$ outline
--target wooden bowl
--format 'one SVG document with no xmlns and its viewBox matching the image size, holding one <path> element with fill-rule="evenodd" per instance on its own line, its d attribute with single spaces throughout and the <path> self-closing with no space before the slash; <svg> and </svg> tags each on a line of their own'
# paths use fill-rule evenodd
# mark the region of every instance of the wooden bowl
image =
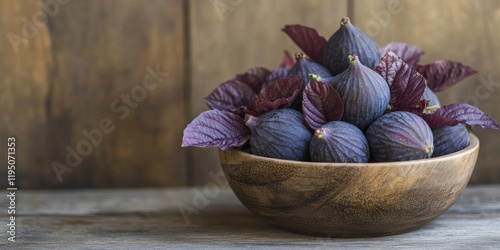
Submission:
<svg viewBox="0 0 500 250">
<path fill-rule="evenodd" d="M 402 162 L 370 163 L 357 164 L 353 163 L 313 163 L 275 159 L 257 156 L 234 149 L 219 152 L 220 161 L 231 188 L 239 199 L 248 209 L 272 223 L 294 232 L 312 235 L 335 237 L 359 237 L 392 235 L 414 230 L 429 222 L 444 213 L 457 199 L 466 186 L 473 171 L 477 158 L 479 147 L 478 137 L 471 134 L 470 144 L 466 149 L 444 156 L 427 159 Z"/>
</svg>

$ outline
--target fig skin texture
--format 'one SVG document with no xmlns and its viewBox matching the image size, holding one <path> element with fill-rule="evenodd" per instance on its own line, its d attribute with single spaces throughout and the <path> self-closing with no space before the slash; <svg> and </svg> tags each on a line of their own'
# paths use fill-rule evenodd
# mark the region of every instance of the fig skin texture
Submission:
<svg viewBox="0 0 500 250">
<path fill-rule="evenodd" d="M 337 91 L 342 99 L 344 106 L 344 113 L 341 119 L 358 127 L 363 131 L 376 119 L 385 113 L 390 99 L 390 91 L 387 83 L 379 74 L 361 63 L 356 55 L 347 57 L 350 64 L 349 68 L 336 77 L 336 79 L 331 86 Z"/>
<path fill-rule="evenodd" d="M 321 77 L 317 75 L 313 74 L 309 74 L 309 80 L 314 80 L 329 84 L 329 85 L 333 87 L 333 84 L 338 80 L 338 76 L 340 75 L 335 76 L 325 77 Z"/>
<path fill-rule="evenodd" d="M 440 102 L 436 94 L 427 86 L 426 86 L 423 94 L 421 99 L 425 99 L 430 101 L 429 102 L 428 106 L 441 106 Z"/>
<path fill-rule="evenodd" d="M 320 78 L 330 78 L 331 74 L 326 68 L 319 64 L 312 61 L 305 57 L 303 53 L 298 52 L 295 54 L 296 62 L 292 68 L 288 72 L 288 76 L 295 74 L 296 75 L 303 79 L 303 83 L 299 94 L 292 104 L 291 107 L 300 111 L 302 106 L 303 95 L 303 91 L 308 83 L 310 78 L 310 73 Z"/>
<path fill-rule="evenodd" d="M 332 76 L 330 72 L 326 68 L 319 64 L 312 61 L 304 56 L 303 53 L 297 52 L 295 55 L 296 62 L 293 66 L 288 72 L 288 76 L 295 74 L 303 79 L 303 89 L 309 81 L 309 74 L 313 74 L 319 77 L 323 78 L 327 78 Z"/>
<path fill-rule="evenodd" d="M 434 149 L 433 140 L 433 135 L 431 130 L 425 121 L 417 115 L 409 112 L 399 111 L 385 114 L 372 123 L 365 133 L 371 151 L 371 155 L 374 161 L 383 162 L 404 161 L 422 159 L 431 157 Z"/>
<path fill-rule="evenodd" d="M 369 156 L 369 149 L 367 140 L 361 130 L 354 125 L 341 121 L 333 121 L 328 123 L 316 130 L 309 147 L 310 156 L 312 161 L 317 162 L 331 162 L 354 163 L 364 163 L 368 162 Z"/>
<path fill-rule="evenodd" d="M 345 61 L 348 56 L 354 54 L 358 55 L 364 65 L 370 68 L 375 68 L 380 59 L 380 52 L 378 46 L 370 37 L 353 25 L 350 22 L 349 18 L 345 17 L 340 20 L 340 27 L 329 39 L 325 45 L 323 53 L 323 64 L 334 76 L 341 73 L 349 67 L 349 63 Z"/>
<path fill-rule="evenodd" d="M 436 128 L 432 130 L 433 135 L 434 139 L 434 151 L 432 157 L 436 157 L 445 155 L 453 153 L 463 149 L 469 146 L 470 140 L 470 132 L 466 125 L 462 124 L 459 124 L 455 126 L 447 126 L 440 128 Z"/>
<path fill-rule="evenodd" d="M 305 161 L 309 160 L 309 145 L 312 138 L 312 132 L 307 125 L 304 119 L 303 114 L 295 110 L 287 108 L 269 111 L 257 117 L 249 115 L 246 116 L 245 121 L 251 132 L 250 141 L 249 139 L 252 154 L 267 157 L 281 159 L 301 161 Z"/>
</svg>

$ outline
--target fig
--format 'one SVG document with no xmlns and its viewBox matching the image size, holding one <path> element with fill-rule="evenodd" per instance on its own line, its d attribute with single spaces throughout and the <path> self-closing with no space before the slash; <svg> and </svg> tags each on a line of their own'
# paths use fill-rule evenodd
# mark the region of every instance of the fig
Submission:
<svg viewBox="0 0 500 250">
<path fill-rule="evenodd" d="M 316 130 L 314 135 L 310 143 L 309 149 L 311 160 L 317 162 L 332 162 L 355 163 L 363 163 L 368 162 L 369 156 L 369 149 L 367 140 L 361 130 L 354 125 L 341 121 L 333 121 L 324 125 L 320 128 Z"/>
<path fill-rule="evenodd" d="M 252 154 L 267 157 L 290 160 L 305 161 L 309 159 L 309 145 L 312 137 L 312 133 L 309 128 L 304 119 L 303 114 L 293 109 L 286 108 L 269 111 L 259 116 L 246 115 L 245 124 L 249 127 L 251 135 L 249 140 Z"/>
<path fill-rule="evenodd" d="M 453 153 L 463 149 L 469 146 L 470 140 L 469 130 L 465 124 L 459 124 L 455 126 L 447 126 L 440 128 L 436 128 L 432 130 L 433 135 L 434 139 L 434 151 L 432 157 L 436 157 L 445 155 Z"/>
<path fill-rule="evenodd" d="M 344 104 L 344 113 L 341 120 L 352 124 L 364 131 L 374 120 L 383 115 L 387 108 L 390 98 L 390 91 L 387 83 L 380 75 L 371 69 L 363 65 L 358 59 L 356 55 L 348 56 L 350 64 L 349 68 L 337 76 L 332 86 L 339 94 Z"/>
<path fill-rule="evenodd" d="M 303 98 L 303 91 L 305 87 L 308 83 L 310 78 L 309 75 L 312 74 L 318 77 L 322 78 L 326 78 L 331 77 L 331 73 L 327 69 L 321 65 L 312 61 L 305 57 L 303 53 L 297 52 L 295 55 L 296 62 L 293 66 L 288 72 L 288 76 L 294 74 L 298 76 L 303 79 L 303 84 L 301 90 L 298 95 L 294 102 L 291 106 L 296 109 L 301 107 L 302 102 Z"/>
<path fill-rule="evenodd" d="M 313 74 L 319 77 L 332 77 L 331 73 L 324 67 L 321 65 L 312 61 L 304 56 L 304 54 L 298 51 L 295 55 L 296 62 L 293 66 L 288 72 L 288 75 L 296 74 L 303 79 L 303 88 L 308 82 L 309 78 L 309 74 Z"/>
<path fill-rule="evenodd" d="M 321 82 L 326 83 L 333 87 L 334 82 L 336 82 L 338 78 L 339 75 L 335 76 L 325 77 L 321 77 L 317 75 L 313 74 L 309 74 L 309 80 L 315 80 Z"/>
<path fill-rule="evenodd" d="M 374 68 L 379 63 L 380 57 L 380 52 L 378 46 L 370 37 L 350 23 L 349 17 L 343 17 L 340 22 L 340 27 L 329 39 L 325 45 L 323 53 L 323 65 L 334 75 L 340 74 L 349 67 L 349 63 L 344 60 L 350 55 L 357 54 L 360 58 L 363 64 L 370 68 Z"/>
<path fill-rule="evenodd" d="M 421 99 L 425 99 L 430 101 L 429 102 L 428 106 L 441 106 L 441 105 L 438 98 L 434 92 L 427 86 L 426 86 L 423 94 Z"/>
<path fill-rule="evenodd" d="M 368 141 L 372 157 L 374 161 L 382 162 L 403 161 L 422 159 L 431 157 L 434 148 L 432 131 L 424 120 L 416 114 L 404 111 L 396 111 L 381 116 L 370 125 L 365 134 Z"/>
</svg>

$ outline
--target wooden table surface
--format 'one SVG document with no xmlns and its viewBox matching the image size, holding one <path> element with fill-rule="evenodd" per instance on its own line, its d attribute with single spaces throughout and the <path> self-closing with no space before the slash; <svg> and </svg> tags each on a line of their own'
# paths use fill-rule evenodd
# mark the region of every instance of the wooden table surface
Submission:
<svg viewBox="0 0 500 250">
<path fill-rule="evenodd" d="M 238 248 L 287 249 L 320 249 L 343 248 L 357 249 L 368 248 L 372 249 L 394 247 L 409 249 L 500 249 L 500 185 L 469 186 L 457 202 L 443 215 L 416 231 L 394 236 L 373 238 L 343 239 L 312 237 L 288 232 L 267 223 L 247 210 L 226 186 L 220 189 L 216 186 L 161 189 L 123 189 L 48 191 L 33 191 L 17 190 L 16 195 L 16 242 L 12 243 L 7 240 L 7 209 L 9 201 L 4 190 L 0 198 L 0 204 L 2 209 L 0 249 L 234 249 Z"/>
</svg>

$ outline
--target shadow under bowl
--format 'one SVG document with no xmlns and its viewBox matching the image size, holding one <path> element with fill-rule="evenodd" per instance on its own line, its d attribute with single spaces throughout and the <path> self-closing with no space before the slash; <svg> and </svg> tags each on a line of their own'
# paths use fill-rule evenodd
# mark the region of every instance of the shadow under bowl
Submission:
<svg viewBox="0 0 500 250">
<path fill-rule="evenodd" d="M 308 235 L 338 237 L 364 237 L 393 235 L 414 230 L 431 221 L 445 212 L 457 199 L 468 183 L 477 159 L 479 148 L 479 139 L 471 133 L 470 145 L 466 149 L 444 156 L 427 159 L 399 162 L 365 163 L 320 163 L 293 161 L 268 158 L 254 155 L 235 149 L 219 151 L 220 162 L 231 188 L 238 198 L 248 209 L 272 223 L 291 231 Z"/>
</svg>

